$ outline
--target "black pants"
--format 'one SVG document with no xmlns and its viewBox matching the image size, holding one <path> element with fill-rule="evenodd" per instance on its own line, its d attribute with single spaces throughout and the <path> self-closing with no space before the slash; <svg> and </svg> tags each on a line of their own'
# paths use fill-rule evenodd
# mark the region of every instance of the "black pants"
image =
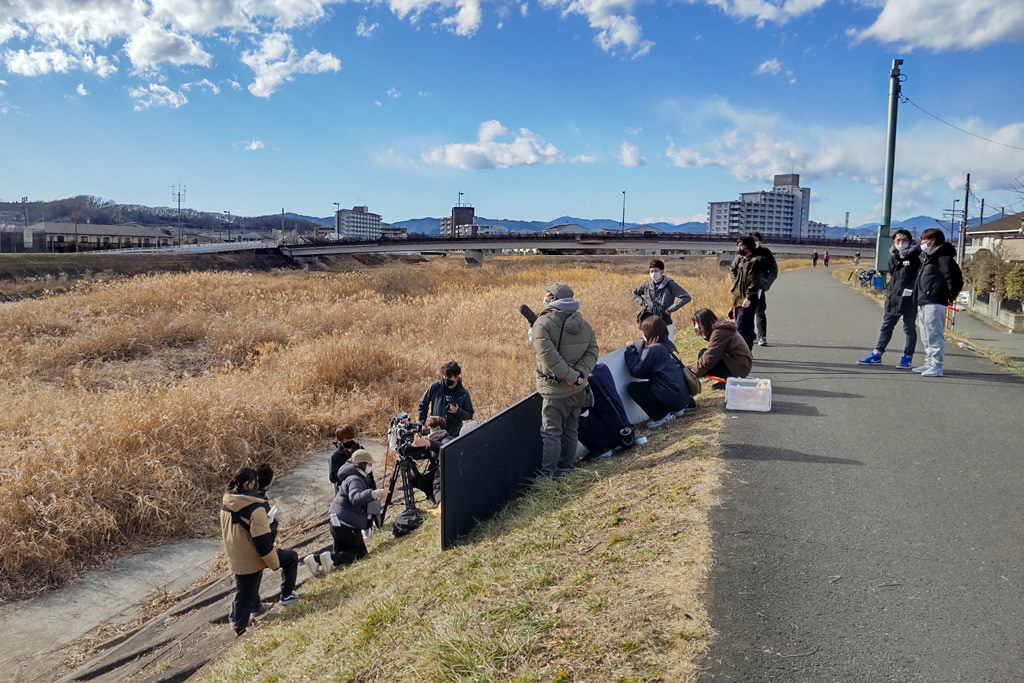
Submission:
<svg viewBox="0 0 1024 683">
<path fill-rule="evenodd" d="M 248 625 L 253 610 L 260 603 L 260 588 L 263 570 L 250 574 L 236 574 L 234 578 L 236 590 L 230 614 L 232 626 L 236 633 L 241 633 Z"/>
<path fill-rule="evenodd" d="M 297 574 L 299 559 L 297 552 L 291 549 L 283 549 L 279 548 L 277 551 L 281 574 L 281 584 L 280 586 L 282 598 L 294 592 L 296 585 Z"/>
<path fill-rule="evenodd" d="M 754 323 L 756 339 L 766 339 L 767 333 L 766 302 L 766 293 L 762 290 L 755 311 L 755 318 Z"/>
<path fill-rule="evenodd" d="M 667 401 L 657 395 L 648 382 L 631 382 L 627 387 L 627 392 L 630 396 L 644 411 L 652 420 L 659 420 L 663 418 L 670 412 L 681 410 L 686 407 L 686 403 L 681 403 L 677 400 Z"/>
<path fill-rule="evenodd" d="M 732 376 L 734 376 L 726 365 L 723 360 L 719 360 L 716 364 L 705 373 L 705 376 L 718 378 L 724 380 Z M 698 360 L 708 351 L 705 347 L 698 352 Z"/>
<path fill-rule="evenodd" d="M 760 304 L 760 298 L 752 299 L 749 307 L 745 308 L 741 306 L 737 306 L 735 310 L 735 323 L 741 336 L 750 348 L 752 349 L 756 338 L 754 324 L 756 314 L 756 310 Z"/>
<path fill-rule="evenodd" d="M 331 525 L 331 533 L 333 540 L 333 547 L 331 553 L 332 562 L 337 566 L 350 564 L 366 556 L 368 553 L 360 530 L 345 525 L 337 526 Z"/>
</svg>

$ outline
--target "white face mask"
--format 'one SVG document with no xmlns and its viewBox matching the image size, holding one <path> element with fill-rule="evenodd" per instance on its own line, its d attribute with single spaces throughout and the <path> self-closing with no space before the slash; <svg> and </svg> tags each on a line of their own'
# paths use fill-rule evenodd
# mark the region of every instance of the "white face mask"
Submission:
<svg viewBox="0 0 1024 683">
<path fill-rule="evenodd" d="M 929 254 L 933 252 L 934 247 L 932 242 L 921 242 L 921 250 L 925 253 Z"/>
<path fill-rule="evenodd" d="M 660 282 L 664 278 L 664 273 L 660 271 L 654 271 L 650 273 L 651 280 L 656 283 Z"/>
<path fill-rule="evenodd" d="M 542 300 L 542 309 L 548 307 L 549 303 L 550 303 L 555 300 L 551 299 L 550 301 L 546 295 Z"/>
</svg>

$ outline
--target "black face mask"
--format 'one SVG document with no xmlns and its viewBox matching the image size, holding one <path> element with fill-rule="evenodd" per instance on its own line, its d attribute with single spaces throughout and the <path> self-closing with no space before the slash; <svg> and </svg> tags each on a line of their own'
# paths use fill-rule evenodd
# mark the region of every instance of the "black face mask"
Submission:
<svg viewBox="0 0 1024 683">
<path fill-rule="evenodd" d="M 458 380 L 448 380 L 446 383 L 449 388 L 455 388 L 458 384 Z"/>
<path fill-rule="evenodd" d="M 748 256 L 749 254 L 749 250 L 744 247 L 739 249 L 738 248 L 737 253 L 741 256 Z"/>
</svg>

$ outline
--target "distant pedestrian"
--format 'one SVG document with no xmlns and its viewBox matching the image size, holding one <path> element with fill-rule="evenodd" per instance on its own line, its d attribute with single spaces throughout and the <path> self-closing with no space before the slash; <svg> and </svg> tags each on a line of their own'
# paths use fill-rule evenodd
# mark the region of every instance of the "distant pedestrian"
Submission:
<svg viewBox="0 0 1024 683">
<path fill-rule="evenodd" d="M 733 274 L 733 284 L 732 288 L 734 317 L 738 331 L 751 350 L 755 340 L 754 318 L 763 286 L 763 266 L 761 257 L 756 255 L 757 241 L 750 235 L 744 235 L 738 242 L 738 253 L 740 259 Z"/>
<path fill-rule="evenodd" d="M 819 259 L 819 255 L 817 251 L 815 249 L 812 255 L 812 267 L 816 267 Z"/>
<path fill-rule="evenodd" d="M 708 342 L 708 346 L 698 353 L 698 360 L 693 369 L 698 379 L 709 376 L 724 380 L 730 377 L 747 377 L 752 367 L 752 356 L 750 350 L 736 328 L 736 324 L 726 318 L 720 319 L 711 309 L 704 308 L 695 312 L 691 319 L 696 333 Z"/>
<path fill-rule="evenodd" d="M 859 265 L 861 257 L 861 254 L 858 250 L 855 254 L 855 265 Z"/>
<path fill-rule="evenodd" d="M 883 355 L 890 341 L 897 323 L 902 317 L 905 342 L 903 354 L 898 364 L 899 368 L 912 369 L 912 360 L 917 341 L 917 308 L 914 302 L 914 288 L 921 264 L 921 249 L 914 243 L 911 233 L 903 228 L 895 232 L 893 245 L 890 250 L 889 270 L 890 278 L 887 290 L 882 325 L 874 350 L 857 364 L 866 365 L 881 364 Z"/>
<path fill-rule="evenodd" d="M 918 309 L 918 327 L 925 350 L 925 363 L 911 370 L 919 373 L 924 377 L 938 377 L 943 375 L 944 349 L 945 345 L 944 330 L 947 307 L 954 303 L 964 284 L 962 272 L 956 261 L 956 249 L 946 239 L 941 229 L 932 228 L 924 231 L 921 236 L 921 265 L 914 288 L 914 296 Z"/>
<path fill-rule="evenodd" d="M 574 465 L 577 443 L 579 417 L 585 403 L 587 377 L 593 372 L 599 354 L 596 337 L 591 327 L 579 312 L 579 304 L 574 298 L 574 292 L 567 284 L 556 283 L 544 288 L 543 309 L 538 315 L 531 328 L 531 336 L 536 358 L 536 386 L 543 399 L 541 434 L 543 447 L 541 477 L 558 478 L 569 473 Z"/>
<path fill-rule="evenodd" d="M 826 268 L 828 268 L 829 267 L 830 255 L 828 251 L 825 251 L 823 255 L 823 263 Z"/>
<path fill-rule="evenodd" d="M 665 274 L 665 263 L 659 259 L 650 260 L 649 269 L 649 279 L 633 291 L 633 300 L 643 308 L 637 316 L 637 323 L 638 329 L 646 317 L 653 315 L 660 316 L 673 334 L 674 330 L 671 313 L 680 309 L 691 301 L 691 296 L 678 284 L 671 278 Z"/>
</svg>

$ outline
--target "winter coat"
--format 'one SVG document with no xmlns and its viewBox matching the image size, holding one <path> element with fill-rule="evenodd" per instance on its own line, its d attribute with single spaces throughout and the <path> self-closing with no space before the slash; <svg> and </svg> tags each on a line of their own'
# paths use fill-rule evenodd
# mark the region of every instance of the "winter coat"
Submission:
<svg viewBox="0 0 1024 683">
<path fill-rule="evenodd" d="M 639 340 L 634 344 L 625 347 L 625 362 L 630 375 L 638 379 L 647 379 L 656 397 L 666 405 L 682 408 L 689 404 L 691 397 L 686 385 L 681 363 L 672 355 L 676 353 L 676 346 L 669 340 L 665 339 L 643 348 L 643 341 Z"/>
<path fill-rule="evenodd" d="M 251 493 L 225 493 L 222 499 L 220 518 L 223 545 L 232 572 L 236 574 L 252 574 L 267 568 L 274 570 L 280 567 L 278 555 L 274 546 L 270 524 L 268 520 L 268 505 L 265 498 Z"/>
<path fill-rule="evenodd" d="M 699 378 L 705 376 L 719 361 L 723 362 L 733 376 L 742 378 L 748 375 L 752 367 L 752 352 L 737 330 L 735 323 L 727 319 L 719 319 L 713 326 L 706 350 L 698 360 L 693 370 L 695 375 Z"/>
<path fill-rule="evenodd" d="M 578 386 L 574 383 L 581 377 L 585 378 L 591 374 L 597 362 L 598 348 L 595 334 L 578 310 L 579 304 L 573 299 L 561 299 L 550 303 L 538 316 L 531 329 L 531 335 L 536 357 L 537 391 L 545 398 L 564 398 L 585 390 L 583 385 Z"/>
<path fill-rule="evenodd" d="M 464 421 L 473 418 L 474 410 L 469 393 L 464 387 L 460 378 L 455 388 L 449 388 L 445 379 L 432 383 L 422 397 L 419 406 L 419 423 L 424 423 L 429 416 L 440 416 L 446 419 L 448 433 L 454 437 L 459 435 Z M 455 413 L 449 412 L 449 404 L 455 404 L 458 409 Z"/>
<path fill-rule="evenodd" d="M 764 287 L 763 266 L 761 258 L 756 256 L 741 256 L 735 270 L 732 289 L 734 307 L 740 306 L 745 299 L 749 299 L 752 303 L 758 301 L 759 293 Z"/>
<path fill-rule="evenodd" d="M 759 246 L 755 249 L 754 256 L 759 257 L 762 265 L 763 287 L 764 291 L 768 291 L 777 278 L 779 273 L 778 269 L 777 262 L 772 251 L 766 247 Z M 737 276 L 738 267 L 743 257 L 737 254 L 731 264 L 730 271 L 734 283 Z"/>
<path fill-rule="evenodd" d="M 889 315 L 912 315 L 916 313 L 913 294 L 921 264 L 921 250 L 917 244 L 913 244 L 905 256 L 901 257 L 895 246 L 891 247 L 889 265 L 890 280 L 886 296 L 885 307 L 885 313 Z M 904 291 L 909 293 L 904 297 Z"/>
<path fill-rule="evenodd" d="M 342 525 L 357 529 L 365 529 L 369 527 L 368 507 L 371 502 L 379 499 L 379 492 L 374 488 L 370 488 L 368 474 L 350 462 L 342 467 L 339 473 L 340 487 L 329 507 L 329 513 L 340 521 Z"/>
<path fill-rule="evenodd" d="M 362 449 L 362 445 L 353 440 L 342 443 L 334 442 L 336 448 L 330 457 L 329 462 L 329 479 L 333 486 L 336 494 L 340 484 L 338 477 L 338 470 L 347 462 L 355 451 Z"/>
<path fill-rule="evenodd" d="M 671 313 L 683 307 L 691 301 L 691 296 L 677 283 L 668 276 L 664 276 L 660 282 L 656 283 L 650 278 L 633 291 L 633 298 L 635 302 L 651 313 L 662 317 L 667 326 L 672 324 Z"/>
<path fill-rule="evenodd" d="M 944 242 L 931 254 L 921 253 L 921 266 L 915 284 L 915 300 L 917 305 L 940 304 L 944 306 L 954 303 L 964 284 L 961 270 L 955 260 L 957 250 L 950 242 Z"/>
</svg>

